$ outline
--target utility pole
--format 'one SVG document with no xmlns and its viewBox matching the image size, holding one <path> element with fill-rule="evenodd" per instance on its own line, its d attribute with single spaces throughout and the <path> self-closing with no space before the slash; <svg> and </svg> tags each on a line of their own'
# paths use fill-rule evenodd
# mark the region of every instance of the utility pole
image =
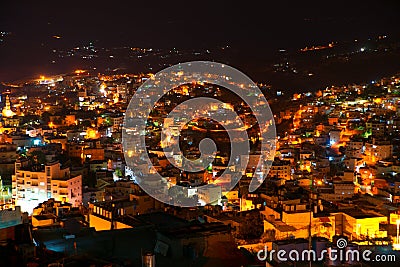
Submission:
<svg viewBox="0 0 400 267">
<path fill-rule="evenodd" d="M 310 191 L 309 198 L 309 206 L 310 212 L 308 232 L 308 248 L 309 252 L 311 251 L 312 247 L 312 227 L 313 209 L 313 192 L 314 178 L 312 178 L 311 181 Z M 309 262 L 309 267 L 312 267 L 312 259 L 310 255 Z"/>
</svg>

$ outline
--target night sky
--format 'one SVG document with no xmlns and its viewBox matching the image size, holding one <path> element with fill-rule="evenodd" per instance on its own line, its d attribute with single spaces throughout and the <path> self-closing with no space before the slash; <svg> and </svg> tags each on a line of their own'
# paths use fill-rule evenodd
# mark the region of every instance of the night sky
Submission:
<svg viewBox="0 0 400 267">
<path fill-rule="evenodd" d="M 52 48 L 65 49 L 91 42 L 95 42 L 97 46 L 109 47 L 124 46 L 189 49 L 194 48 L 213 48 L 217 46 L 229 45 L 238 49 L 238 58 L 258 58 L 255 54 L 267 54 L 278 49 L 298 49 L 307 45 L 369 37 L 384 34 L 391 36 L 399 36 L 400 17 L 398 13 L 400 5 L 394 1 L 318 1 L 318 4 L 307 1 L 295 4 L 290 1 L 264 1 L 262 5 L 252 1 L 241 1 L 239 5 L 234 1 L 164 1 L 160 4 L 153 1 L 101 1 L 0 1 L 0 31 L 12 32 L 0 44 L 0 81 L 4 81 L 23 78 L 29 75 L 36 75 L 38 70 L 48 70 L 43 67 Z M 62 36 L 56 40 L 53 35 Z"/>
</svg>

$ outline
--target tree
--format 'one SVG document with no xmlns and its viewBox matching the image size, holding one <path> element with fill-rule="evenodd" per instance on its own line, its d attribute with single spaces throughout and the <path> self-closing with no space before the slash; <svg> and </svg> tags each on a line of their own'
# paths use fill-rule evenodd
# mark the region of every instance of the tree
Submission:
<svg viewBox="0 0 400 267">
<path fill-rule="evenodd" d="M 122 173 L 121 169 L 118 167 L 115 169 L 115 173 L 117 177 L 122 177 L 123 176 Z"/>
<path fill-rule="evenodd" d="M 29 157 L 32 163 L 35 164 L 42 164 L 46 163 L 46 158 L 45 154 L 41 151 L 39 150 L 35 150 L 29 154 Z"/>
<path fill-rule="evenodd" d="M 41 115 L 41 119 L 46 125 L 50 120 L 51 113 L 50 113 L 47 111 L 46 111 L 42 113 Z"/>
<path fill-rule="evenodd" d="M 253 212 L 248 214 L 247 215 L 241 224 L 239 228 L 239 230 L 238 237 L 242 239 L 248 239 L 259 238 L 263 233 L 263 222 L 259 217 L 259 213 L 257 212 L 258 213 Z"/>
<path fill-rule="evenodd" d="M 343 154 L 345 154 L 346 150 L 346 147 L 344 146 L 340 146 L 339 148 L 339 152 Z"/>
</svg>

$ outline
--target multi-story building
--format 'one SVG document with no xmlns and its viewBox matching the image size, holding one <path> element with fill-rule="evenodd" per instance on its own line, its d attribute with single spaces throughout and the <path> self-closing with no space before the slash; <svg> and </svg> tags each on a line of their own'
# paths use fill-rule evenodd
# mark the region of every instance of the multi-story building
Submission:
<svg viewBox="0 0 400 267">
<path fill-rule="evenodd" d="M 363 162 L 363 158 L 360 157 L 360 158 L 348 156 L 344 159 L 344 163 L 347 169 L 351 171 L 355 171 L 357 168 L 358 167 L 362 165 L 364 161 Z M 346 152 L 347 154 L 347 151 Z"/>
<path fill-rule="evenodd" d="M 288 180 L 292 179 L 291 178 L 291 170 L 290 163 L 289 161 L 281 160 L 275 160 L 270 168 L 270 170 L 268 174 L 268 176 L 274 178 L 274 177 L 283 179 Z"/>
<path fill-rule="evenodd" d="M 353 181 L 347 181 L 345 182 L 335 182 L 333 186 L 334 188 L 334 194 L 337 195 L 343 195 L 346 197 L 350 197 L 354 195 L 355 186 Z"/>
<path fill-rule="evenodd" d="M 0 143 L 0 163 L 11 162 L 15 162 L 18 156 L 16 151 L 17 147 L 15 144 L 4 143 Z"/>
<path fill-rule="evenodd" d="M 393 147 L 390 142 L 391 141 L 376 140 L 378 139 L 373 138 L 372 142 L 367 142 L 365 145 L 365 150 L 366 160 L 370 161 L 374 163 L 380 160 L 386 159 L 392 156 Z"/>
<path fill-rule="evenodd" d="M 216 204 L 221 200 L 222 194 L 221 186 L 209 184 L 208 186 L 203 188 L 199 188 L 198 191 L 197 191 L 200 202 L 202 202 L 208 204 L 208 203 L 212 204 Z"/>
<path fill-rule="evenodd" d="M 309 234 L 316 235 L 330 239 L 335 235 L 335 216 L 328 213 L 319 212 L 318 210 L 311 211 L 305 204 L 301 204 L 300 201 L 293 200 L 279 208 L 275 202 L 272 206 L 265 206 L 265 210 L 261 211 L 261 213 L 264 219 L 264 232 L 269 235 L 274 239 L 279 240 L 291 238 L 308 238 Z M 310 228 L 310 222 L 311 224 L 311 229 Z"/>
<path fill-rule="evenodd" d="M 111 122 L 112 126 L 113 132 L 119 132 L 122 128 L 124 117 L 125 116 L 119 115 L 114 115 L 110 117 Z"/>
<path fill-rule="evenodd" d="M 376 137 L 377 136 L 382 136 L 386 133 L 385 132 L 386 125 L 384 121 L 376 120 L 371 120 L 367 122 L 366 123 L 366 129 L 371 131 L 372 135 Z"/>
<path fill-rule="evenodd" d="M 332 129 L 329 133 L 329 138 L 330 142 L 329 140 L 331 147 L 332 145 L 336 145 L 340 142 L 342 131 L 338 129 Z"/>
<path fill-rule="evenodd" d="M 387 231 L 381 229 L 380 224 L 387 223 L 388 217 L 373 211 L 367 211 L 359 209 L 353 208 L 355 209 L 349 209 L 335 214 L 336 226 L 336 232 L 342 235 L 348 236 L 352 240 L 357 240 L 369 238 L 383 238 L 387 237 Z"/>
<path fill-rule="evenodd" d="M 80 205 L 82 201 L 82 175 L 71 176 L 69 168 L 62 168 L 58 161 L 51 162 L 44 165 L 40 164 L 36 165 L 29 164 L 29 160 L 18 160 L 15 164 L 15 175 L 12 176 L 12 194 L 16 205 L 20 205 L 22 210 L 30 213 L 37 205 L 51 198 L 53 198 L 58 201 L 68 202 L 74 206 Z"/>
<path fill-rule="evenodd" d="M 349 158 L 353 157 L 354 158 L 361 158 L 364 151 L 364 144 L 362 140 L 355 139 L 351 139 L 346 145 L 346 156 Z"/>
</svg>

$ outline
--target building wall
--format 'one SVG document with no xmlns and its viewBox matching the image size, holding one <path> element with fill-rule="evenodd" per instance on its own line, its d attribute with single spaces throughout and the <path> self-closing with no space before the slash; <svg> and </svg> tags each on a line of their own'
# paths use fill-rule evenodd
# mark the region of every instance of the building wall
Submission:
<svg viewBox="0 0 400 267">
<path fill-rule="evenodd" d="M 298 228 L 304 227 L 309 225 L 310 221 L 310 212 L 306 211 L 302 212 L 293 212 L 288 213 L 286 212 L 282 212 L 282 221 L 287 224 L 295 227 Z"/>
<path fill-rule="evenodd" d="M 51 182 L 51 188 L 52 196 L 55 200 L 60 201 L 64 201 L 69 203 L 76 207 L 80 205 L 82 202 L 82 177 L 83 176 L 79 175 L 66 180 L 61 180 L 53 179 Z"/>
<path fill-rule="evenodd" d="M 11 162 L 16 160 L 18 156 L 17 155 L 16 151 L 15 150 L 13 151 L 0 151 L 0 162 Z"/>
<path fill-rule="evenodd" d="M 21 171 L 16 168 L 16 174 L 12 176 L 12 194 L 15 201 L 16 205 L 20 205 L 22 210 L 25 211 L 31 212 L 34 207 L 48 199 L 47 188 L 47 181 L 46 177 L 45 172 L 41 172 Z"/>
<path fill-rule="evenodd" d="M 93 214 L 90 214 L 89 217 L 89 223 L 90 227 L 94 227 L 96 230 L 97 231 L 110 230 L 111 228 L 111 221 L 97 216 Z"/>
<path fill-rule="evenodd" d="M 392 145 L 386 144 L 388 145 L 376 145 L 372 143 L 366 143 L 366 147 L 365 152 L 367 159 L 368 160 L 374 162 L 385 159 L 392 156 L 392 149 L 393 149 Z"/>
<path fill-rule="evenodd" d="M 48 219 L 43 220 L 39 220 L 34 216 L 32 216 L 32 225 L 33 227 L 44 226 L 49 226 L 53 224 L 54 222 L 54 220 L 50 218 Z"/>
<path fill-rule="evenodd" d="M 198 193 L 199 199 L 203 200 L 206 203 L 216 204 L 221 198 L 222 194 L 222 191 L 220 186 L 215 186 L 213 187 L 209 187 L 202 189 L 198 189 Z"/>
<path fill-rule="evenodd" d="M 60 169 L 60 163 L 55 163 L 50 165 L 46 165 L 44 171 L 25 170 L 21 170 L 21 163 L 15 163 L 15 175 L 12 176 L 12 194 L 15 201 L 16 205 L 20 205 L 22 210 L 31 213 L 34 207 L 50 198 L 54 198 L 60 201 L 66 201 L 76 206 L 80 205 L 82 201 L 82 176 L 78 176 L 70 178 L 70 168 Z"/>
<path fill-rule="evenodd" d="M 296 227 L 296 230 L 292 231 L 284 230 L 280 230 L 284 228 L 275 225 L 273 221 L 264 220 L 264 232 L 273 231 L 275 232 L 275 240 L 282 240 L 287 239 L 291 237 L 300 238 L 308 238 L 310 229 L 308 224 L 306 225 L 300 225 L 294 222 L 286 225 Z M 313 236 L 315 235 L 320 237 L 324 237 L 331 240 L 335 234 L 335 216 L 329 216 L 327 217 L 313 217 L 311 225 L 311 235 Z M 279 223 L 282 224 L 282 222 Z"/>
<path fill-rule="evenodd" d="M 329 137 L 330 143 L 331 145 L 336 144 L 340 142 L 341 132 L 342 131 L 333 130 L 335 131 L 330 131 L 329 133 Z"/>
<path fill-rule="evenodd" d="M 111 228 L 111 219 L 107 218 L 103 218 L 98 216 L 95 214 L 90 214 L 89 217 L 90 227 L 93 227 L 98 231 L 110 230 Z M 115 221 L 114 224 L 114 229 L 119 229 L 132 228 L 132 227 L 123 223 Z"/>
<path fill-rule="evenodd" d="M 350 197 L 354 195 L 355 186 L 354 183 L 334 183 L 334 194 L 339 195 L 344 195 L 344 197 Z"/>
<path fill-rule="evenodd" d="M 268 174 L 269 177 L 275 177 L 287 180 L 290 180 L 291 178 L 291 169 L 289 163 L 288 165 L 276 166 L 274 166 L 272 165 Z"/>
<path fill-rule="evenodd" d="M 134 214 L 141 214 L 146 213 L 154 209 L 159 208 L 161 203 L 157 201 L 153 198 L 147 195 L 138 195 L 130 194 L 130 201 L 135 200 L 137 204 L 135 205 L 134 210 Z"/>
<path fill-rule="evenodd" d="M 351 239 L 364 239 L 368 236 L 371 238 L 380 238 L 387 237 L 387 231 L 380 231 L 379 226 L 380 222 L 387 222 L 387 217 L 384 216 L 380 217 L 372 217 L 357 219 L 345 213 L 340 214 L 336 214 L 337 227 L 336 231 L 340 234 L 343 234 L 347 236 Z"/>
<path fill-rule="evenodd" d="M 227 197 L 228 200 L 231 201 L 239 200 L 239 192 L 237 190 L 234 190 L 226 192 L 223 193 L 225 197 Z"/>
<path fill-rule="evenodd" d="M 281 231 L 277 228 L 273 226 L 274 225 L 267 221 L 264 221 L 264 231 L 273 230 L 275 231 L 275 239 L 278 240 L 282 240 L 287 239 L 292 237 L 299 238 L 307 238 L 309 234 L 309 232 L 308 228 L 301 228 L 297 229 L 294 231 Z"/>
<path fill-rule="evenodd" d="M 104 160 L 104 149 L 102 148 L 84 148 L 83 151 L 83 159 L 96 160 Z"/>
<path fill-rule="evenodd" d="M 69 144 L 68 147 L 68 156 L 74 158 L 81 158 L 82 156 L 83 146 L 79 144 Z"/>
</svg>

